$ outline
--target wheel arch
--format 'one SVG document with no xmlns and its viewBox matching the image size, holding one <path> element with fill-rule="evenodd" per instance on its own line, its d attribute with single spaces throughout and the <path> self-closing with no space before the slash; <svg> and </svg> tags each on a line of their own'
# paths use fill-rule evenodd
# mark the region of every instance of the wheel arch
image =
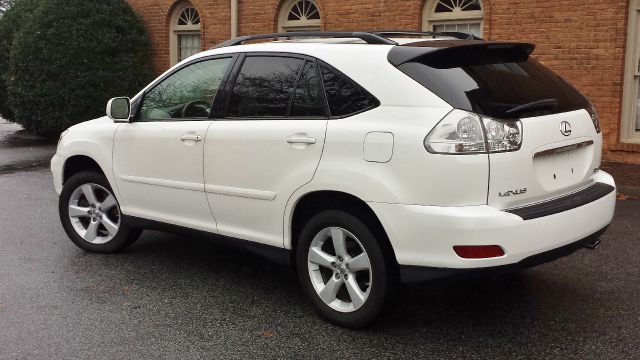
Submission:
<svg viewBox="0 0 640 360">
<path fill-rule="evenodd" d="M 290 213 L 285 242 L 285 247 L 291 249 L 291 253 L 292 259 L 295 259 L 296 248 L 299 235 L 304 225 L 312 216 L 320 211 L 331 209 L 344 210 L 356 216 L 369 225 L 373 227 L 373 231 L 382 235 L 380 238 L 382 242 L 381 246 L 395 264 L 397 264 L 395 252 L 385 229 L 377 215 L 369 205 L 359 197 L 346 192 L 333 190 L 317 190 L 306 193 L 298 198 L 292 206 Z"/>
<path fill-rule="evenodd" d="M 95 171 L 100 173 L 106 177 L 106 173 L 99 163 L 90 156 L 78 154 L 69 157 L 64 161 L 62 169 L 63 174 L 62 178 L 63 184 L 72 176 L 77 173 L 83 171 Z"/>
<path fill-rule="evenodd" d="M 57 171 L 61 172 L 61 177 L 62 186 L 72 176 L 77 173 L 83 171 L 94 171 L 99 173 L 105 177 L 111 188 L 119 203 L 121 212 L 126 215 L 126 203 L 120 194 L 116 183 L 116 179 L 111 169 L 110 157 L 103 157 L 98 153 L 94 153 L 80 149 L 72 149 L 73 152 L 70 151 L 63 155 L 62 155 L 64 159 L 61 166 Z M 111 155 L 111 150 L 108 154 Z"/>
</svg>

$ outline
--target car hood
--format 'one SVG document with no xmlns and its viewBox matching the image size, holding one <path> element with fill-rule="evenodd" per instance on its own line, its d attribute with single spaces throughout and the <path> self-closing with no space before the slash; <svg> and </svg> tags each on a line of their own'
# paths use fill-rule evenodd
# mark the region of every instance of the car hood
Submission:
<svg viewBox="0 0 640 360">
<path fill-rule="evenodd" d="M 92 127 L 96 125 L 108 123 L 112 123 L 114 121 L 107 117 L 108 116 L 105 116 L 98 118 L 79 123 L 70 127 L 68 130 L 83 129 L 88 127 Z"/>
</svg>

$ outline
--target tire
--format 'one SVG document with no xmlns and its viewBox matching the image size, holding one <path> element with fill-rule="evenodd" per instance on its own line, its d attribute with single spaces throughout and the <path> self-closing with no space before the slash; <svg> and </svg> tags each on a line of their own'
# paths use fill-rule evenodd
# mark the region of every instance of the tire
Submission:
<svg viewBox="0 0 640 360">
<path fill-rule="evenodd" d="M 380 237 L 361 219 L 349 213 L 339 210 L 325 210 L 312 217 L 305 225 L 300 235 L 296 251 L 296 263 L 297 271 L 303 290 L 321 316 L 334 324 L 349 328 L 361 328 L 371 324 L 387 309 L 393 304 L 398 284 L 394 263 L 389 255 L 384 252 Z M 335 243 L 345 245 L 342 251 L 336 251 Z M 346 239 L 343 243 L 340 238 Z"/>
<path fill-rule="evenodd" d="M 59 200 L 59 213 L 61 222 L 66 233 L 74 244 L 85 251 L 96 253 L 114 253 L 122 250 L 134 243 L 141 234 L 142 230 L 125 226 L 122 222 L 122 216 L 119 205 L 107 180 L 104 175 L 91 171 L 83 171 L 73 175 L 65 182 Z"/>
</svg>

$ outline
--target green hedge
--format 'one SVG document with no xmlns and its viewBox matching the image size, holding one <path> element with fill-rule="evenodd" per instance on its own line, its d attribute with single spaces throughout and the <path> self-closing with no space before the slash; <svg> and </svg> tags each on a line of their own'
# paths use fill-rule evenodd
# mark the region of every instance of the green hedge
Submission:
<svg viewBox="0 0 640 360">
<path fill-rule="evenodd" d="M 17 34 L 11 48 L 8 73 L 6 79 L 10 106 L 15 114 L 15 121 L 31 132 L 54 136 L 73 124 L 104 115 L 106 102 L 113 96 L 132 96 L 150 81 L 152 74 L 149 64 L 149 40 L 141 20 L 123 0 L 47 0 L 42 3 Z"/>
<path fill-rule="evenodd" d="M 5 80 L 9 69 L 9 55 L 16 35 L 21 29 L 25 23 L 31 19 L 35 11 L 44 0 L 19 0 L 16 4 L 9 9 L 0 19 L 0 116 L 8 120 L 14 120 L 14 113 L 8 103 L 7 89 L 5 84 Z"/>
</svg>

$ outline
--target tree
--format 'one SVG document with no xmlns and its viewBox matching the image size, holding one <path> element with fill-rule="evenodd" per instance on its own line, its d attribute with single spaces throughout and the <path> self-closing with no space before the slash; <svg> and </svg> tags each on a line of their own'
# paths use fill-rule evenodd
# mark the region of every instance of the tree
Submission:
<svg viewBox="0 0 640 360">
<path fill-rule="evenodd" d="M 47 0 L 34 12 L 31 20 L 25 24 L 16 36 L 10 51 L 9 71 L 6 78 L 10 105 L 15 114 L 15 121 L 31 132 L 47 135 L 56 135 L 71 125 L 104 115 L 105 105 L 109 98 L 117 96 L 133 95 L 148 83 L 152 75 L 149 65 L 149 40 L 141 20 L 123 0 Z"/>
<path fill-rule="evenodd" d="M 0 17 L 0 116 L 8 120 L 14 120 L 14 114 L 8 103 L 7 90 L 5 83 L 9 67 L 9 55 L 16 35 L 22 28 L 26 22 L 30 21 L 35 11 L 44 0 L 20 0 L 16 4 L 14 0 L 0 0 L 0 14 L 6 10 L 6 13 Z"/>
<path fill-rule="evenodd" d="M 15 4 L 15 0 L 0 0 L 0 16 L 2 16 L 9 8 Z"/>
</svg>

